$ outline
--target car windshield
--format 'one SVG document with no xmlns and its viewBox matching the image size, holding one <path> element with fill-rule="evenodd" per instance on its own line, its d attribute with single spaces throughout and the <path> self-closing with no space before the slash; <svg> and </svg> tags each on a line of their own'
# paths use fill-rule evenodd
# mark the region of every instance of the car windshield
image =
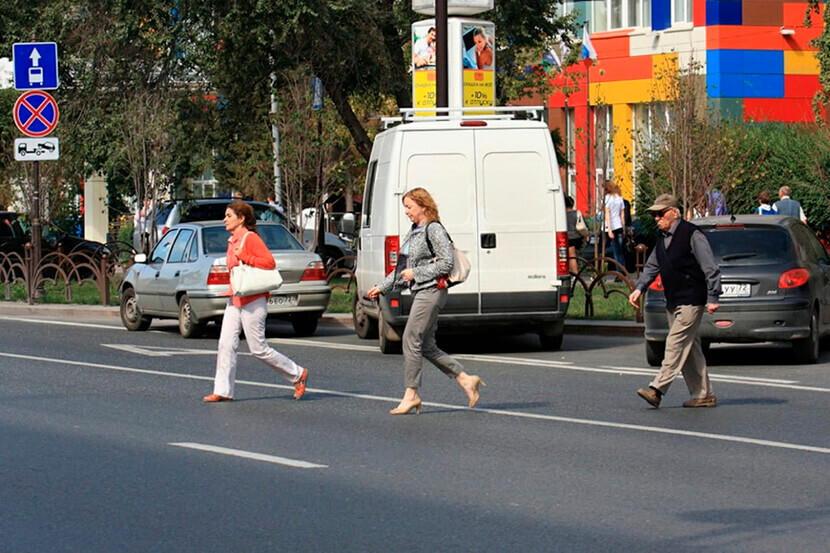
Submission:
<svg viewBox="0 0 830 553">
<path fill-rule="evenodd" d="M 755 265 L 784 263 L 792 259 L 788 234 L 784 229 L 768 228 L 710 228 L 704 230 L 718 265 Z"/>
<path fill-rule="evenodd" d="M 260 225 L 257 230 L 270 250 L 304 250 L 302 246 L 290 233 L 286 228 L 280 225 Z M 227 250 L 227 241 L 229 237 L 229 233 L 222 227 L 208 227 L 203 230 L 203 236 L 205 247 L 205 253 L 212 254 L 225 254 Z"/>
</svg>

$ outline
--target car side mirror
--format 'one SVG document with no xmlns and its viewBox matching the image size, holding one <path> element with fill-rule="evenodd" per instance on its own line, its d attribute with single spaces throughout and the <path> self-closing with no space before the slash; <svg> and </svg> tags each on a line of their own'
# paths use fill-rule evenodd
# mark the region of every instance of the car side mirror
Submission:
<svg viewBox="0 0 830 553">
<path fill-rule="evenodd" d="M 134 256 L 134 262 L 137 263 L 146 263 L 147 259 L 147 255 L 143 253 L 139 253 Z"/>
<path fill-rule="evenodd" d="M 344 213 L 341 218 L 340 223 L 340 232 L 347 236 L 353 236 L 355 231 L 355 217 L 354 213 Z"/>
</svg>

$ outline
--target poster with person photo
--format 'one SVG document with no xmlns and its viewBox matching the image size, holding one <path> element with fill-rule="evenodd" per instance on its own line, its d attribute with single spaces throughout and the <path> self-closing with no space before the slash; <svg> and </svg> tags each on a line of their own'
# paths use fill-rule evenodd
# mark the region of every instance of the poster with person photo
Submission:
<svg viewBox="0 0 830 553">
<path fill-rule="evenodd" d="M 463 63 L 464 69 L 477 70 L 493 70 L 495 66 L 495 50 L 494 45 L 495 25 L 481 23 L 479 24 L 466 24 L 462 27 L 463 43 Z"/>
</svg>

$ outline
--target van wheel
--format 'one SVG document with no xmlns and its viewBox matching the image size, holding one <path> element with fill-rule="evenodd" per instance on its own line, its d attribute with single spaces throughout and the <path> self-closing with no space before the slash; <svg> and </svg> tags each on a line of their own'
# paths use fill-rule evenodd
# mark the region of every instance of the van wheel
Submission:
<svg viewBox="0 0 830 553">
<path fill-rule="evenodd" d="M 654 341 L 646 340 L 645 343 L 646 359 L 649 365 L 654 367 L 661 366 L 665 352 L 665 341 Z"/>
<path fill-rule="evenodd" d="M 402 352 L 402 347 L 401 336 L 395 331 L 393 327 L 384 321 L 382 310 L 379 313 L 378 328 L 379 326 L 379 347 L 381 352 L 385 354 L 398 354 Z"/>
<path fill-rule="evenodd" d="M 545 323 L 540 327 L 539 334 L 539 338 L 542 349 L 546 351 L 556 351 L 560 350 L 563 342 L 564 326 L 564 320 L 551 323 Z"/>
<path fill-rule="evenodd" d="M 128 331 L 144 331 L 148 329 L 153 318 L 142 315 L 137 303 L 135 293 L 133 288 L 127 288 L 121 293 L 120 310 L 120 316 L 123 324 Z"/>
<path fill-rule="evenodd" d="M 185 338 L 198 338 L 203 332 L 206 324 L 199 322 L 195 317 L 190 303 L 188 298 L 185 294 L 180 300 L 179 305 L 179 328 L 181 336 Z"/>
<path fill-rule="evenodd" d="M 319 311 L 311 313 L 299 313 L 292 315 L 291 322 L 295 335 L 299 337 L 305 337 L 313 335 L 316 331 L 320 315 Z"/>
<path fill-rule="evenodd" d="M 810 322 L 809 336 L 805 339 L 793 340 L 792 344 L 794 356 L 797 362 L 803 364 L 813 364 L 818 361 L 820 350 L 820 339 L 818 325 L 818 311 L 814 308 L 811 315 Z"/>
<path fill-rule="evenodd" d="M 353 324 L 356 335 L 361 339 L 373 339 L 378 337 L 378 323 L 376 319 L 369 317 L 365 310 L 359 297 L 358 289 L 356 286 L 352 306 Z"/>
</svg>

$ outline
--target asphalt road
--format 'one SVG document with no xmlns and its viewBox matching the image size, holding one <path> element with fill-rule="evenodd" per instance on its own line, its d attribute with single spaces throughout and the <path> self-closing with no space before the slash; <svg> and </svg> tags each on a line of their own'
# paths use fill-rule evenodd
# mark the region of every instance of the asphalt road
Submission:
<svg viewBox="0 0 830 553">
<path fill-rule="evenodd" d="M 562 352 L 540 353 L 534 336 L 449 339 L 442 344 L 488 383 L 478 408 L 469 410 L 461 389 L 430 366 L 426 368 L 421 416 L 388 416 L 402 392 L 402 357 L 384 355 L 340 326 L 324 326 L 314 338 L 294 339 L 289 325 L 273 324 L 268 331 L 273 345 L 310 369 L 309 391 L 303 401 L 292 400 L 292 387 L 247 354 L 241 357 L 235 402 L 209 405 L 200 401 L 210 391 L 218 330 L 199 340 L 182 340 L 174 324 L 154 324 L 149 332 L 129 333 L 114 319 L 67 316 L 4 315 L 0 312 L 0 551 L 324 551 L 394 551 L 733 552 L 826 552 L 830 522 L 830 441 L 827 400 L 830 389 L 830 353 L 815 366 L 793 366 L 785 347 L 712 346 L 712 372 L 719 408 L 698 410 L 680 408 L 687 395 L 682 381 L 674 384 L 659 410 L 650 409 L 634 392 L 650 380 L 640 337 L 568 335 Z"/>
</svg>

